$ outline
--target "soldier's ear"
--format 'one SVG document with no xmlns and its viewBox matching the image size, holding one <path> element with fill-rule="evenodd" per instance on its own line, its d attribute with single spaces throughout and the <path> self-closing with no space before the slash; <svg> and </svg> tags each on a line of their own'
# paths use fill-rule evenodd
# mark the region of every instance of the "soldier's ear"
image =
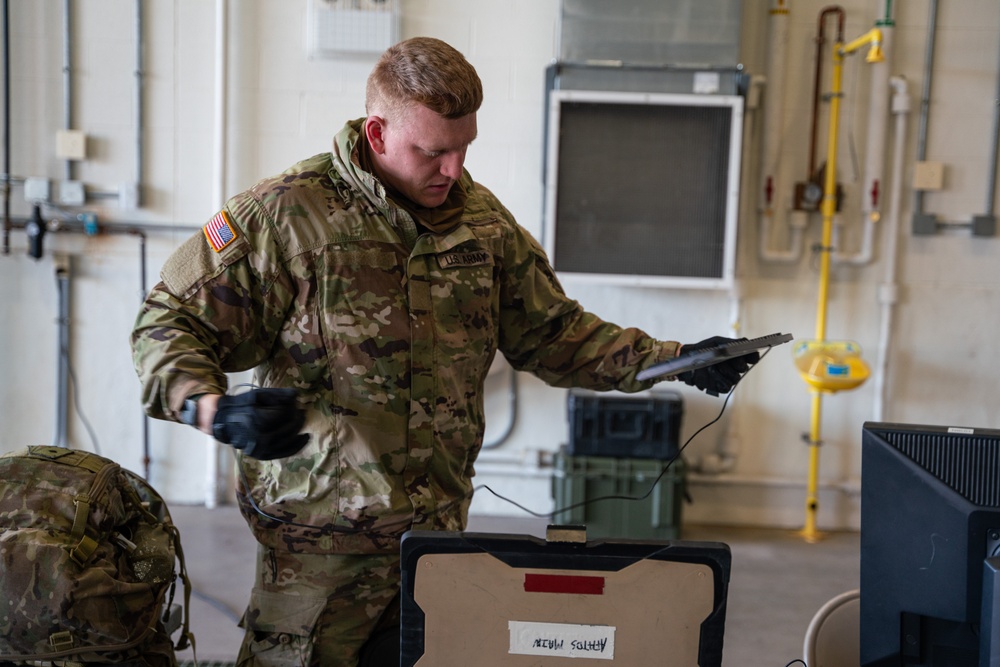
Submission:
<svg viewBox="0 0 1000 667">
<path fill-rule="evenodd" d="M 385 152 L 385 138 L 384 136 L 386 124 L 385 119 L 379 116 L 372 115 L 367 117 L 364 124 L 364 131 L 370 147 L 372 151 L 380 155 Z"/>
</svg>

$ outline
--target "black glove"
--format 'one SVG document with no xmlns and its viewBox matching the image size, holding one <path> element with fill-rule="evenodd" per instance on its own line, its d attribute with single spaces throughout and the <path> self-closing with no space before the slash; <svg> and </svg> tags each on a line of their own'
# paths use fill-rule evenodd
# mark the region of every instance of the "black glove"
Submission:
<svg viewBox="0 0 1000 667">
<path fill-rule="evenodd" d="M 760 357 L 758 352 L 754 351 L 742 356 L 730 359 L 711 365 L 678 374 L 678 379 L 713 396 L 728 393 L 750 366 L 758 362 Z M 682 345 L 681 354 L 718 346 L 737 341 L 746 341 L 746 338 L 734 339 L 715 336 L 694 344 Z"/>
<path fill-rule="evenodd" d="M 213 435 L 219 441 L 231 445 L 245 454 L 259 460 L 270 460 L 290 456 L 301 450 L 309 439 L 308 434 L 298 433 L 305 421 L 305 412 L 297 404 L 295 389 L 267 388 L 253 390 L 236 395 L 225 395 L 220 397 L 213 423 Z"/>
</svg>

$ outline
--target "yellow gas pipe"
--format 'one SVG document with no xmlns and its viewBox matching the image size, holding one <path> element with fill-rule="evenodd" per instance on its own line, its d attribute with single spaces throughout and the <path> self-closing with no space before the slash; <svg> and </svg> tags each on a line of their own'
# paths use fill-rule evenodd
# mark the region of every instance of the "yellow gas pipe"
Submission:
<svg viewBox="0 0 1000 667">
<path fill-rule="evenodd" d="M 833 48 L 833 70 L 827 157 L 825 172 L 824 192 L 821 207 L 822 217 L 822 237 L 820 251 L 820 276 L 815 337 L 816 341 L 824 341 L 826 337 L 827 306 L 832 245 L 833 219 L 836 209 L 836 166 L 840 101 L 842 94 L 842 73 L 844 57 L 871 43 L 871 48 L 866 58 L 869 63 L 880 62 L 884 57 L 881 50 L 882 34 L 878 28 L 874 28 L 862 36 L 846 44 L 838 41 Z M 816 526 L 819 458 L 822 400 L 822 392 L 814 389 L 812 398 L 809 440 L 810 450 L 805 524 L 801 534 L 807 542 L 817 542 L 820 536 Z"/>
</svg>

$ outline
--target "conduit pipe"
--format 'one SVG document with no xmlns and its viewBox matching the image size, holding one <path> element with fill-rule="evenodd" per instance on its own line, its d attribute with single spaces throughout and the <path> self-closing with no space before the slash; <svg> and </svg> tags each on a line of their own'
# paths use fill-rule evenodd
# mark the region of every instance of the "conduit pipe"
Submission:
<svg viewBox="0 0 1000 667">
<path fill-rule="evenodd" d="M 10 141 L 11 135 L 10 108 L 11 89 L 10 82 L 10 45 L 9 4 L 8 0 L 2 0 L 2 22 L 3 44 L 2 48 L 3 70 L 3 171 L 3 255 L 10 255 L 10 242 L 11 220 L 10 216 L 11 180 L 11 148 Z"/>
<path fill-rule="evenodd" d="M 992 155 L 988 169 L 986 202 L 984 211 L 986 215 L 993 218 L 995 209 L 996 184 L 998 169 L 998 159 L 1000 159 L 1000 62 L 998 62 L 994 104 L 994 113 L 991 139 Z"/>
<path fill-rule="evenodd" d="M 769 34 L 766 73 L 765 113 L 761 141 L 762 145 L 761 180 L 758 196 L 759 208 L 759 256 L 762 261 L 791 263 L 799 261 L 802 255 L 804 224 L 792 224 L 788 226 L 787 248 L 777 249 L 771 247 L 772 229 L 783 227 L 790 208 L 786 180 L 781 172 L 781 162 L 782 138 L 785 133 L 785 110 L 787 54 L 789 35 L 789 9 L 785 0 L 776 0 L 769 14 Z"/>
<path fill-rule="evenodd" d="M 143 433 L 143 463 L 144 477 L 147 481 L 151 481 L 151 459 L 150 436 L 150 419 L 143 409 L 142 417 L 143 421 L 142 431 Z M 146 280 L 147 268 L 147 238 L 145 233 L 136 231 L 140 242 L 140 265 L 139 269 L 140 283 L 140 295 L 139 293 L 140 305 L 144 302 L 147 291 L 147 284 Z"/>
<path fill-rule="evenodd" d="M 228 0 L 216 0 L 216 28 L 214 120 L 213 177 L 213 205 L 220 206 L 225 203 L 226 187 L 227 118 L 228 90 Z"/>
<path fill-rule="evenodd" d="M 143 201 L 144 165 L 144 76 L 144 44 L 143 29 L 144 23 L 143 0 L 135 0 L 135 70 L 136 84 L 134 89 L 136 116 L 135 159 L 135 176 L 136 180 L 135 189 L 135 208 L 141 208 Z"/>
<path fill-rule="evenodd" d="M 152 222 L 123 221 L 115 222 L 98 222 L 96 235 L 108 234 L 143 235 L 147 232 L 178 233 L 193 234 L 201 230 L 201 226 L 173 224 L 163 224 Z M 46 224 L 46 232 L 51 233 L 78 233 L 93 235 L 79 218 L 74 219 L 66 217 L 50 219 Z M 11 217 L 11 230 L 23 230 L 30 219 L 23 217 Z"/>
<path fill-rule="evenodd" d="M 884 185 L 885 160 L 889 114 L 891 55 L 894 24 L 891 13 L 891 0 L 885 0 L 885 11 L 882 19 L 876 21 L 875 26 L 882 32 L 882 49 L 884 60 L 872 65 L 870 83 L 871 87 L 863 180 L 861 195 L 862 235 L 858 251 L 852 254 L 837 250 L 832 257 L 833 263 L 860 266 L 870 264 L 874 258 L 874 245 L 875 229 L 881 218 L 882 192 Z M 835 236 L 834 247 L 840 248 L 840 230 L 842 226 L 838 225 L 834 231 Z"/>
<path fill-rule="evenodd" d="M 923 162 L 926 158 L 929 110 L 936 35 L 937 15 L 937 0 L 930 0 L 929 4 L 928 29 L 926 44 L 919 118 L 916 157 L 916 162 Z M 914 188 L 913 217 L 921 216 L 924 211 L 924 191 L 918 188 Z"/>
<path fill-rule="evenodd" d="M 976 236 L 994 236 L 996 232 L 996 220 L 994 216 L 994 203 L 996 190 L 997 164 L 1000 158 L 998 142 L 1000 138 L 1000 65 L 998 65 L 997 78 L 997 92 L 993 102 L 993 132 L 991 146 L 993 153 L 988 163 L 985 214 L 972 216 L 971 222 L 958 222 L 938 221 L 936 214 L 924 213 L 924 190 L 914 188 L 913 220 L 913 233 L 918 234 L 930 234 L 941 228 L 950 227 L 969 227 Z M 923 77 L 923 87 L 918 129 L 917 162 L 923 162 L 926 158 L 930 99 L 937 26 L 937 0 L 931 0 L 929 7 L 928 30 Z"/>
<path fill-rule="evenodd" d="M 885 279 L 878 292 L 881 314 L 875 375 L 875 401 L 873 412 L 873 421 L 885 421 L 885 408 L 888 396 L 889 353 L 892 336 L 894 308 L 898 298 L 897 265 L 900 206 L 902 195 L 903 162 L 907 123 L 911 103 L 906 80 L 898 75 L 889 80 L 894 92 L 892 98 L 892 112 L 895 124 L 892 164 L 891 187 L 889 195 L 886 223 L 884 227 L 884 243 Z"/>
<path fill-rule="evenodd" d="M 227 118 L 228 66 L 228 0 L 216 0 L 215 79 L 213 178 L 213 205 L 221 208 L 225 201 L 226 187 Z M 216 507 L 220 494 L 219 460 L 220 450 L 218 443 L 213 437 L 207 436 L 206 494 L 205 504 L 208 509 Z"/>
<path fill-rule="evenodd" d="M 65 130 L 73 130 L 73 115 L 72 111 L 73 103 L 72 70 L 72 22 L 71 0 L 64 0 L 63 5 L 63 75 L 63 126 Z M 73 180 L 73 163 L 71 159 L 65 159 L 64 164 L 65 180 L 69 181 Z"/>
<path fill-rule="evenodd" d="M 69 381 L 70 301 L 70 261 L 68 256 L 59 254 L 54 259 L 58 296 L 57 343 L 58 347 L 57 364 L 56 426 L 53 445 L 68 448 Z"/>
<path fill-rule="evenodd" d="M 141 208 L 143 201 L 144 165 L 144 34 L 144 24 L 143 0 L 136 0 L 134 13 L 135 61 L 135 70 L 136 84 L 134 89 L 136 117 L 135 158 L 135 208 Z M 151 480 L 150 418 L 143 410 L 142 417 L 144 479 Z M 147 290 L 146 276 L 147 272 L 147 252 L 146 235 L 139 232 L 140 248 L 140 304 L 144 301 Z"/>
</svg>

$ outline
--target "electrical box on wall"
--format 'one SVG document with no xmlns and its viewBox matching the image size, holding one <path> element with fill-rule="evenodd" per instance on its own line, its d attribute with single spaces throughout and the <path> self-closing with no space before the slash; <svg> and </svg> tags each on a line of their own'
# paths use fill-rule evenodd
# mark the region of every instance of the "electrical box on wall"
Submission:
<svg viewBox="0 0 1000 667">
<path fill-rule="evenodd" d="M 75 160 L 82 160 L 86 159 L 86 136 L 84 132 L 77 130 L 58 130 L 56 138 L 56 156 L 62 159 Z"/>
<path fill-rule="evenodd" d="M 309 54 L 313 57 L 330 57 L 341 54 L 379 54 L 399 40 L 399 25 L 400 21 L 399 0 L 310 0 L 307 13 Z"/>
<path fill-rule="evenodd" d="M 922 161 L 924 162 L 915 162 L 914 169 L 913 187 L 917 190 L 929 190 L 934 191 L 943 189 L 944 181 L 944 164 L 940 162 Z"/>
<path fill-rule="evenodd" d="M 609 284 L 726 289 L 733 285 L 744 99 L 738 95 L 710 95 L 579 90 L 551 90 L 547 132 L 544 228 L 545 247 L 557 272 L 568 277 Z"/>
</svg>

